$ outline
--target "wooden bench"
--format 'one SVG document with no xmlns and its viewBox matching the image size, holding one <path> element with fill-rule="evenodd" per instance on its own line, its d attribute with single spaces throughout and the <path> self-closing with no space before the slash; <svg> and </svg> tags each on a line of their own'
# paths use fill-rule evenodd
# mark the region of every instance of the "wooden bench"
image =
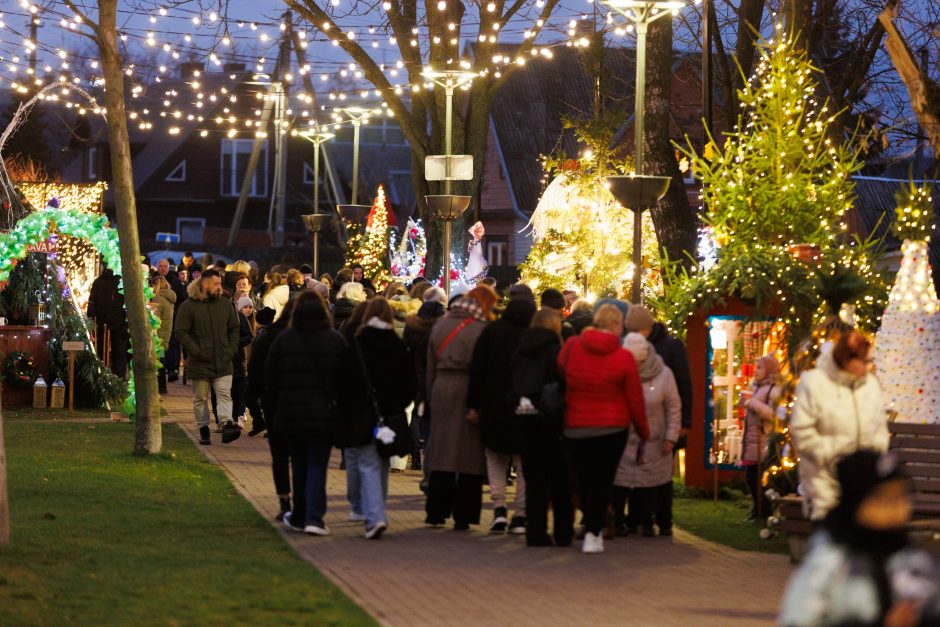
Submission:
<svg viewBox="0 0 940 627">
<path fill-rule="evenodd" d="M 897 457 L 905 473 L 912 481 L 914 509 L 912 519 L 907 529 L 917 536 L 918 540 L 934 540 L 940 529 L 940 425 L 926 425 L 906 423 L 889 423 L 891 436 L 889 448 Z M 776 511 L 774 529 L 787 532 L 791 561 L 798 562 L 806 552 L 808 538 L 812 531 L 812 524 L 803 511 L 804 497 L 792 494 L 778 498 L 774 503 Z"/>
<path fill-rule="evenodd" d="M 911 478 L 914 495 L 914 510 L 909 529 L 916 532 L 933 531 L 940 531 L 940 425 L 928 425 L 905 423 L 891 423 L 888 428 L 891 433 L 890 449 L 897 457 L 906 475 Z"/>
</svg>

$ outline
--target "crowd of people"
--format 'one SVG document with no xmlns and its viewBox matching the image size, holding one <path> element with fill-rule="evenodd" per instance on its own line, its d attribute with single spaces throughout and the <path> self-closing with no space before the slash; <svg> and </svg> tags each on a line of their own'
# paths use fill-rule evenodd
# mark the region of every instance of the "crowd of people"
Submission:
<svg viewBox="0 0 940 627">
<path fill-rule="evenodd" d="M 645 307 L 606 297 L 592 303 L 550 288 L 537 295 L 522 283 L 498 293 L 491 278 L 447 299 L 444 290 L 419 277 L 410 286 L 394 282 L 378 293 L 358 265 L 315 278 L 309 266 L 273 268 L 262 276 L 253 262 L 200 266 L 187 254 L 177 269 L 163 259 L 152 269 L 153 311 L 161 320 L 159 336 L 168 351 L 159 378 L 161 394 L 181 375 L 192 384 L 194 416 L 201 445 L 212 444 L 211 415 L 224 443 L 232 442 L 250 425 L 249 437 L 263 433 L 270 446 L 274 491 L 281 504 L 278 518 L 290 531 L 328 536 L 326 484 L 333 449 L 341 450 L 351 521 L 362 522 L 366 539 L 379 539 L 387 529 L 388 475 L 408 457 L 426 495 L 426 524 L 463 531 L 483 522 L 483 485 L 489 485 L 490 533 L 524 534 L 527 546 L 569 546 L 580 536 L 582 553 L 603 553 L 605 536 L 671 536 L 674 456 L 692 425 L 692 386 L 686 349 Z M 781 624 L 921 624 L 940 615 L 940 578 L 931 558 L 909 544 L 903 529 L 911 514 L 910 483 L 889 454 L 885 404 L 871 364 L 872 342 L 855 330 L 823 347 L 816 366 L 800 377 L 790 428 L 801 458 L 801 485 L 815 530 L 810 553 L 793 578 L 781 612 Z M 742 397 L 744 430 L 742 462 L 756 512 L 770 513 L 759 481 L 764 434 L 781 396 L 780 363 L 768 354 L 757 360 L 752 384 Z M 119 333 L 117 278 L 105 273 L 96 283 L 90 310 Z M 113 351 L 112 367 L 127 368 Z M 515 483 L 511 503 L 506 488 Z"/>
<path fill-rule="evenodd" d="M 179 378 L 192 385 L 194 417 L 201 445 L 211 445 L 213 429 L 224 443 L 263 433 L 270 446 L 274 489 L 286 527 L 313 535 L 326 535 L 326 478 L 333 448 L 341 449 L 352 521 L 362 521 L 366 538 L 380 538 L 389 525 L 385 511 L 389 470 L 419 469 L 428 525 L 452 524 L 463 531 L 483 522 L 483 485 L 489 485 L 490 532 L 525 535 L 528 546 L 570 546 L 575 538 L 575 511 L 581 509 L 583 552 L 603 552 L 604 535 L 671 535 L 673 453 L 690 427 L 691 380 L 685 350 L 644 307 L 608 298 L 592 304 L 551 288 L 537 295 L 519 283 L 498 294 L 491 278 L 447 299 L 444 290 L 419 277 L 409 285 L 392 283 L 379 293 L 358 264 L 315 278 L 310 267 L 277 266 L 262 274 L 255 262 L 198 263 L 189 252 L 175 268 L 171 259 L 160 260 L 151 270 L 152 308 L 161 321 L 159 336 L 167 351 L 158 377 L 161 395 Z M 391 460 L 375 443 L 381 431 L 400 445 Z M 508 486 L 516 486 L 510 502 Z"/>
</svg>

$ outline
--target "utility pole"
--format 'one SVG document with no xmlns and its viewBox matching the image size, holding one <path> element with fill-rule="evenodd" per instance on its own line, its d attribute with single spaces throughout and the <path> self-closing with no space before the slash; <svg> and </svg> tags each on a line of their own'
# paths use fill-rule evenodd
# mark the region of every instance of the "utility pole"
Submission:
<svg viewBox="0 0 940 627">
<path fill-rule="evenodd" d="M 286 112 L 288 99 L 288 83 L 285 79 L 285 75 L 290 67 L 290 58 L 292 34 L 292 15 L 291 11 L 286 11 L 283 18 L 286 23 L 285 33 L 281 41 L 280 58 L 284 60 L 276 86 L 277 108 L 276 126 L 277 171 L 278 175 L 274 227 L 274 246 L 278 247 L 283 246 L 286 216 L 287 155 L 288 149 L 288 125 Z"/>
<path fill-rule="evenodd" d="M 38 27 L 40 19 L 38 10 L 37 13 L 30 16 L 29 33 L 30 33 L 29 37 L 33 46 L 30 51 L 28 64 L 30 77 L 35 78 L 37 65 L 38 31 Z"/>
</svg>

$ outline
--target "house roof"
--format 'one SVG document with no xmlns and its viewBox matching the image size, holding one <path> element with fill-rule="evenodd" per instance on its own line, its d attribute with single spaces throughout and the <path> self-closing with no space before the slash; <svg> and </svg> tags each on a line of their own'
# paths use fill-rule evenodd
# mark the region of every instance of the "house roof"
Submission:
<svg viewBox="0 0 940 627">
<path fill-rule="evenodd" d="M 906 179 L 881 177 L 855 176 L 856 190 L 855 210 L 865 235 L 878 239 L 883 238 L 882 250 L 888 252 L 900 249 L 901 242 L 891 232 L 891 226 L 895 218 L 896 201 L 894 196 L 902 187 L 910 182 Z M 935 284 L 940 284 L 940 236 L 931 238 L 928 254 L 932 269 Z M 933 189 L 932 196 L 934 200 L 934 218 L 933 227 L 936 232 L 940 223 L 940 181 L 932 181 Z"/>
</svg>

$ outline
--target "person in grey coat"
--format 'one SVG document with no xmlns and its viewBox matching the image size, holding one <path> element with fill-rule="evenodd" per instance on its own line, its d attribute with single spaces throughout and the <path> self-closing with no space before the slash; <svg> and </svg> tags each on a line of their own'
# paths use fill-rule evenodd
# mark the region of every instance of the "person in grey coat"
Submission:
<svg viewBox="0 0 940 627">
<path fill-rule="evenodd" d="M 673 471 L 673 449 L 678 439 L 681 426 L 681 400 L 673 373 L 664 363 L 651 343 L 639 333 L 629 333 L 622 344 L 635 358 L 642 384 L 647 421 L 650 433 L 649 439 L 643 443 L 632 431 L 620 462 L 614 482 L 614 508 L 618 521 L 618 534 L 627 535 L 641 526 L 644 536 L 654 536 L 653 517 L 655 512 L 660 536 L 672 535 L 672 513 L 670 507 L 665 514 L 657 506 L 657 499 L 665 484 L 671 484 Z M 629 492 L 629 516 L 623 521 L 623 509 L 625 492 Z"/>
<path fill-rule="evenodd" d="M 482 484 L 487 473 L 479 420 L 469 412 L 467 404 L 470 364 L 477 339 L 492 315 L 497 296 L 491 288 L 480 286 L 455 301 L 450 310 L 432 329 L 428 344 L 427 373 L 428 402 L 431 408 L 430 434 L 426 454 L 426 464 L 429 471 L 429 478 L 426 507 L 426 524 L 441 525 L 453 514 L 455 530 L 467 530 L 470 524 L 479 524 L 482 504 Z"/>
</svg>

